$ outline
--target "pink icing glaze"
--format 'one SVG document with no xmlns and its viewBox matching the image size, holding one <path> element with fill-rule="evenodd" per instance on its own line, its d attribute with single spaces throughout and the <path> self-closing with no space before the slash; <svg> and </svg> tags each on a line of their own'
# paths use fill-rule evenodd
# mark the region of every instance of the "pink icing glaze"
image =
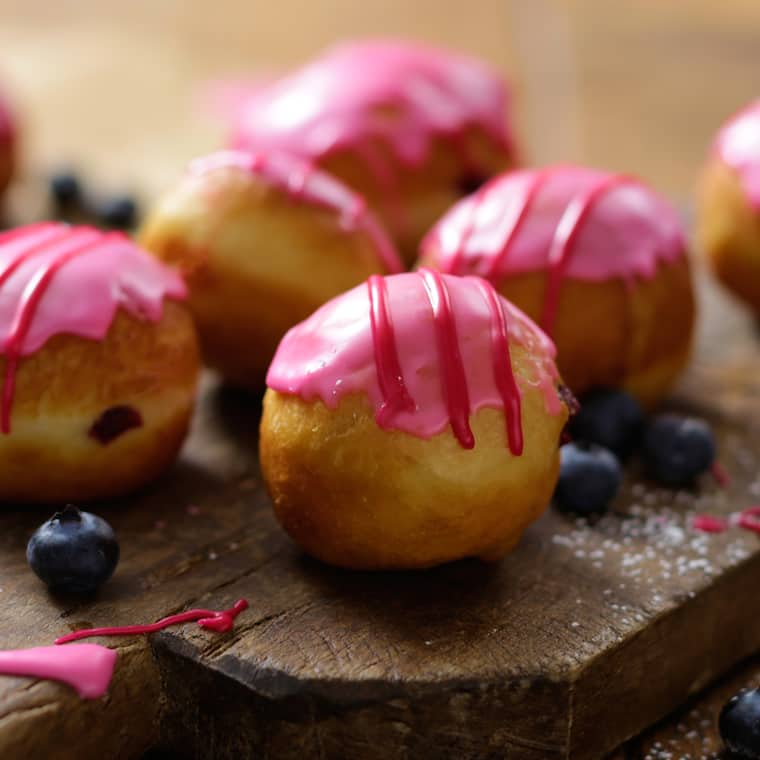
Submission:
<svg viewBox="0 0 760 760">
<path fill-rule="evenodd" d="M 440 270 L 452 274 L 479 274 L 497 284 L 511 275 L 547 270 L 549 275 L 542 325 L 550 331 L 553 326 L 561 281 L 566 278 L 596 281 L 618 278 L 653 277 L 660 261 L 673 262 L 685 254 L 685 238 L 678 215 L 667 203 L 638 181 L 626 177 L 578 167 L 558 166 L 511 172 L 494 179 L 474 194 L 456 204 L 429 232 L 422 244 L 422 256 Z"/>
<path fill-rule="evenodd" d="M 3 433 L 9 433 L 16 370 L 20 359 L 37 352 L 52 335 L 66 333 L 94 340 L 103 340 L 120 306 L 136 317 L 154 322 L 161 319 L 163 298 L 181 299 L 186 296 L 186 288 L 179 275 L 145 253 L 120 233 L 104 233 L 89 227 L 72 227 L 56 223 L 41 223 L 0 233 L 0 352 L 5 356 L 6 366 L 0 413 L 0 426 Z"/>
<path fill-rule="evenodd" d="M 476 193 L 457 203 L 429 232 L 422 244 L 423 255 L 432 257 L 436 267 L 447 273 L 482 275 L 495 282 L 510 275 L 546 270 L 551 248 L 568 208 L 599 186 L 614 182 L 602 196 L 596 198 L 573 242 L 573 254 L 564 272 L 566 277 L 600 282 L 612 278 L 652 277 L 660 260 L 675 261 L 685 253 L 685 238 L 681 222 L 673 208 L 643 184 L 630 180 L 620 185 L 615 175 L 579 167 L 557 166 L 539 170 L 533 169 L 510 172 L 497 177 Z"/>
<path fill-rule="evenodd" d="M 344 230 L 362 230 L 371 240 L 387 272 L 392 273 L 403 271 L 403 266 L 394 246 L 362 198 L 329 174 L 317 168 L 310 162 L 284 153 L 251 153 L 239 151 L 222 151 L 193 161 L 190 166 L 190 173 L 196 176 L 203 176 L 209 172 L 236 167 L 252 173 L 286 192 L 295 200 L 313 204 L 336 212 Z"/>
<path fill-rule="evenodd" d="M 97 699 L 106 693 L 111 680 L 117 656 L 116 651 L 94 644 L 79 644 L 64 648 L 52 646 L 15 650 L 0 651 L 0 674 L 23 676 L 64 682 L 74 688 L 82 699 Z"/>
<path fill-rule="evenodd" d="M 512 138 L 507 128 L 508 96 L 506 85 L 496 73 L 479 61 L 424 45 L 392 40 L 372 40 L 339 45 L 290 75 L 253 92 L 235 127 L 233 146 L 256 150 L 282 150 L 319 162 L 336 151 L 351 150 L 359 157 L 400 216 L 396 179 L 377 143 L 389 148 L 400 163 L 416 168 L 425 162 L 435 137 L 447 137 L 461 153 L 460 137 L 465 129 L 478 126 L 506 151 L 512 152 Z M 474 166 L 474 157 L 462 155 L 463 161 Z"/>
<path fill-rule="evenodd" d="M 718 133 L 714 141 L 713 150 L 722 160 L 736 171 L 749 201 L 756 210 L 760 211 L 760 98 L 750 104 L 726 123 Z"/>
<path fill-rule="evenodd" d="M 279 346 L 266 378 L 269 387 L 282 393 L 297 395 L 308 401 L 319 399 L 333 409 L 346 394 L 365 393 L 375 410 L 375 417 L 380 428 L 401 430 L 425 439 L 442 432 L 450 425 L 463 448 L 474 446 L 468 417 L 484 407 L 505 410 L 510 451 L 517 456 L 522 452 L 522 434 L 519 414 L 521 387 L 530 386 L 541 388 L 550 414 L 560 413 L 561 405 L 556 386 L 555 346 L 533 322 L 480 278 L 447 276 L 425 270 L 382 278 L 376 277 L 329 302 L 287 333 Z M 511 342 L 522 344 L 534 360 L 530 372 L 514 378 L 508 349 Z"/>
</svg>

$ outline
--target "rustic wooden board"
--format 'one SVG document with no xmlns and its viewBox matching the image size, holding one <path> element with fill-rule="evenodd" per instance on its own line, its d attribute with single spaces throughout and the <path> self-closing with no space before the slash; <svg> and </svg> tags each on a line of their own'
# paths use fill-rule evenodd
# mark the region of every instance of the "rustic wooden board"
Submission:
<svg viewBox="0 0 760 760">
<path fill-rule="evenodd" d="M 760 417 L 755 408 L 760 381 L 755 338 L 746 317 L 719 297 L 712 297 L 698 357 L 678 393 L 678 406 L 707 416 L 715 423 L 732 486 L 723 491 L 707 479 L 698 493 L 664 491 L 637 481 L 633 474 L 613 513 L 591 527 L 550 512 L 529 530 L 519 549 L 498 566 L 466 561 L 422 573 L 366 574 L 337 571 L 304 557 L 280 531 L 271 514 L 255 465 L 258 401 L 206 381 L 193 433 L 176 468 L 152 488 L 122 504 L 98 506 L 119 531 L 123 555 L 117 573 L 95 602 L 52 599 L 25 566 L 25 539 L 48 512 L 9 510 L 0 516 L 0 648 L 48 644 L 57 635 L 77 627 L 149 621 L 192 605 L 221 607 L 245 596 L 251 605 L 231 635 L 219 636 L 188 625 L 151 637 L 118 640 L 120 656 L 110 695 L 99 702 L 81 702 L 65 686 L 14 678 L 0 678 L 0 757 L 133 757 L 154 744 L 195 757 L 505 757 L 518 759 L 599 757 L 666 714 L 760 644 L 760 621 L 754 610 L 760 571 L 760 539 L 739 529 L 717 536 L 692 533 L 688 521 L 695 508 L 720 514 L 746 507 L 760 490 L 754 444 Z"/>
</svg>

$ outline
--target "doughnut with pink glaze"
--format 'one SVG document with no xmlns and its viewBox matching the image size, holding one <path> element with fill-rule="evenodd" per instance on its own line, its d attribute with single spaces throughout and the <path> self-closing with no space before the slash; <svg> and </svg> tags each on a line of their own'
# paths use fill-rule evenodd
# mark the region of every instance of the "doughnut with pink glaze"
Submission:
<svg viewBox="0 0 760 760">
<path fill-rule="evenodd" d="M 261 424 L 260 461 L 277 517 L 285 529 L 307 552 L 324 561 L 348 568 L 418 568 L 469 556 L 497 559 L 516 545 L 526 526 L 540 515 L 551 498 L 559 467 L 558 445 L 569 412 L 554 361 L 554 346 L 535 324 L 479 277 L 460 278 L 422 270 L 388 277 L 376 276 L 326 304 L 284 336 L 269 370 Z"/>
<path fill-rule="evenodd" d="M 420 264 L 457 275 L 476 274 L 487 278 L 506 297 L 532 317 L 556 342 L 560 372 L 572 390 L 579 394 L 595 386 L 624 387 L 646 404 L 652 404 L 666 392 L 689 358 L 694 317 L 694 301 L 684 233 L 679 217 L 667 202 L 635 178 L 578 167 L 558 166 L 510 172 L 488 183 L 481 190 L 455 205 L 432 229 L 421 246 Z"/>
<path fill-rule="evenodd" d="M 402 265 L 393 245 L 361 197 L 334 178 L 301 159 L 284 154 L 258 154 L 224 151 L 194 161 L 179 183 L 164 196 L 147 219 L 140 237 L 144 246 L 162 260 L 181 269 L 189 286 L 189 304 L 198 328 L 204 360 L 234 384 L 261 390 L 273 353 L 285 332 L 335 295 L 356 285 L 371 274 L 401 271 Z"/>
<path fill-rule="evenodd" d="M 186 289 L 180 277 L 138 248 L 122 234 L 55 223 L 41 223 L 0 233 L 0 462 L 0 502 L 60 502 L 98 499 L 122 494 L 149 482 L 173 460 L 186 433 L 193 407 L 198 367 L 197 347 L 191 317 L 182 303 Z"/>
<path fill-rule="evenodd" d="M 711 153 L 701 177 L 698 195 L 698 237 L 702 248 L 719 279 L 760 314 L 760 98 L 727 122 L 718 133 L 713 143 Z"/>
<path fill-rule="evenodd" d="M 493 175 L 515 163 L 514 142 L 511 129 L 509 93 L 502 77 L 479 60 L 425 45 L 393 40 L 371 40 L 342 44 L 328 50 L 308 64 L 253 93 L 237 121 L 232 141 L 234 147 L 260 151 L 284 151 L 300 156 L 332 173 L 365 197 L 393 235 L 403 255 L 411 263 L 422 235 L 446 208 Z"/>
</svg>

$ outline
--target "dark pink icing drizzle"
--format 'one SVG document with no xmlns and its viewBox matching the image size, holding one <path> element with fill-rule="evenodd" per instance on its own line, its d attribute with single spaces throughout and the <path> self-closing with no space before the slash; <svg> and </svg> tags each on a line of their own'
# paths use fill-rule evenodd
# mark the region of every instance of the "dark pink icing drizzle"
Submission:
<svg viewBox="0 0 760 760">
<path fill-rule="evenodd" d="M 380 389 L 384 399 L 377 413 L 377 421 L 381 426 L 385 424 L 389 416 L 401 410 L 414 411 L 415 405 L 407 390 L 399 360 L 394 338 L 392 321 L 389 309 L 387 287 L 383 277 L 373 275 L 367 280 L 375 361 Z"/>
<path fill-rule="evenodd" d="M 521 397 L 512 368 L 506 317 L 502 304 L 493 287 L 484 280 L 480 280 L 479 285 L 491 313 L 491 324 L 492 358 L 496 383 L 504 404 L 508 440 L 511 453 L 516 456 L 521 456 L 523 449 L 523 437 L 521 417 Z"/>
<path fill-rule="evenodd" d="M 0 674 L 6 675 L 31 677 L 62 682 L 74 688 L 82 699 L 94 699 L 105 695 L 111 680 L 117 656 L 116 651 L 94 644 L 80 644 L 63 649 L 53 646 L 14 650 L 0 651 Z"/>
<path fill-rule="evenodd" d="M 590 217 L 592 209 L 605 193 L 621 185 L 634 181 L 623 175 L 609 175 L 603 177 L 584 192 L 575 197 L 567 207 L 559 222 L 548 253 L 546 294 L 540 323 L 549 335 L 553 334 L 558 307 L 562 281 L 570 259 L 574 252 L 577 239 L 585 221 Z M 536 196 L 533 190 L 531 197 Z"/>
<path fill-rule="evenodd" d="M 442 276 L 436 272 L 424 268 L 419 270 L 419 274 L 422 279 L 432 308 L 440 362 L 442 369 L 441 377 L 452 429 L 463 448 L 470 449 L 474 447 L 474 438 L 469 424 L 470 404 L 468 388 L 459 347 L 459 341 L 449 294 Z"/>
<path fill-rule="evenodd" d="M 337 179 L 318 168 L 311 162 L 282 152 L 262 153 L 252 153 L 240 151 L 221 151 L 192 161 L 189 172 L 197 177 L 221 169 L 238 168 L 252 173 L 285 192 L 295 200 L 316 205 L 336 212 L 344 230 L 361 230 L 369 237 L 381 262 L 389 274 L 403 271 L 403 265 L 393 244 L 362 198 Z"/>
<path fill-rule="evenodd" d="M 85 638 L 97 636 L 124 636 L 155 633 L 170 626 L 196 621 L 201 628 L 219 633 L 223 633 L 232 630 L 236 617 L 248 607 L 248 601 L 240 598 L 231 608 L 221 611 L 206 609 L 193 609 L 166 617 L 152 624 L 84 629 L 72 632 L 56 639 L 55 644 L 60 645 Z"/>
<path fill-rule="evenodd" d="M 542 390 L 549 413 L 558 414 L 561 408 L 557 390 L 553 345 L 529 319 L 497 294 L 491 285 L 477 277 L 458 278 L 423 270 L 391 277 L 372 277 L 367 284 L 334 299 L 284 337 L 266 378 L 269 387 L 310 400 L 317 396 L 332 408 L 343 394 L 365 392 L 375 408 L 375 420 L 384 429 L 399 429 L 426 439 L 450 427 L 462 448 L 472 448 L 474 442 L 469 416 L 484 406 L 504 409 L 509 449 L 514 456 L 522 454 L 521 393 L 511 364 L 510 343 L 513 339 L 525 347 L 529 357 L 521 381 Z"/>
<path fill-rule="evenodd" d="M 138 318 L 159 321 L 164 297 L 182 299 L 187 292 L 179 276 L 139 249 L 120 233 L 103 233 L 95 229 L 45 222 L 0 233 L 0 351 L 5 358 L 5 373 L 0 401 L 0 430 L 5 434 L 9 433 L 17 369 L 21 358 L 37 351 L 53 334 L 68 333 L 95 340 L 104 339 L 118 308 L 123 307 Z"/>
<path fill-rule="evenodd" d="M 495 277 L 501 269 L 513 242 L 528 217 L 534 201 L 540 189 L 551 175 L 551 170 L 537 171 L 531 179 L 517 211 L 514 223 L 506 237 L 503 245 L 493 258 L 486 277 Z M 474 210 L 474 216 L 477 208 L 477 203 Z"/>
</svg>

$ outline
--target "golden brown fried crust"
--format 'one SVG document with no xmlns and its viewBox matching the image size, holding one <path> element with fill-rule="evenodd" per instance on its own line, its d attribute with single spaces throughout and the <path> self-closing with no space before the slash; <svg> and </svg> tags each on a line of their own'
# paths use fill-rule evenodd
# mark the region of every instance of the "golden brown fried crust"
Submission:
<svg viewBox="0 0 760 760">
<path fill-rule="evenodd" d="M 718 158 L 713 158 L 704 169 L 698 189 L 698 208 L 697 229 L 698 241 L 716 275 L 722 282 L 756 311 L 760 313 L 760 212 L 752 207 L 735 171 Z"/>
<path fill-rule="evenodd" d="M 515 165 L 513 156 L 500 145 L 496 143 L 479 127 L 474 126 L 464 131 L 455 143 L 451 138 L 438 137 L 433 140 L 429 155 L 422 166 L 414 167 L 405 164 L 381 141 L 369 145 L 364 152 L 376 155 L 383 166 L 388 167 L 389 187 L 380 186 L 364 159 L 351 147 L 331 154 L 321 162 L 322 167 L 341 179 L 364 198 L 392 233 L 404 259 L 410 265 L 414 262 L 423 236 L 453 203 L 475 189 L 462 187 L 477 176 L 485 180 Z"/>
<path fill-rule="evenodd" d="M 181 269 L 185 275 L 190 291 L 189 304 L 198 328 L 204 360 L 235 384 L 260 389 L 275 349 L 285 332 L 329 299 L 365 280 L 370 275 L 384 270 L 370 237 L 363 230 L 345 231 L 334 212 L 290 199 L 285 193 L 238 169 L 211 172 L 203 183 L 186 180 L 162 200 L 148 220 L 140 235 L 142 245 L 161 259 Z"/>
<path fill-rule="evenodd" d="M 139 320 L 120 310 L 103 342 L 67 335 L 54 336 L 39 351 L 21 360 L 17 372 L 9 435 L 0 435 L 0 502 L 42 502 L 85 501 L 121 495 L 151 481 L 173 461 L 186 434 L 193 408 L 199 360 L 192 320 L 183 305 L 166 301 L 162 319 L 157 323 Z M 89 433 L 104 412 L 116 406 L 129 406 L 139 413 L 143 425 L 127 430 L 105 444 Z M 5 375 L 5 359 L 0 356 L 0 377 Z"/>
<path fill-rule="evenodd" d="M 335 410 L 269 389 L 264 398 L 260 440 L 260 462 L 278 520 L 291 537 L 312 555 L 328 563 L 352 569 L 421 568 L 473 555 L 488 560 L 498 560 L 518 542 L 525 528 L 543 512 L 551 498 L 559 468 L 558 441 L 567 418 L 567 409 L 554 417 L 547 413 L 542 392 L 523 384 L 522 417 L 525 446 L 521 457 L 512 456 L 507 445 L 504 412 L 494 409 L 480 409 L 470 420 L 476 443 L 472 450 L 463 449 L 449 429 L 429 440 L 379 427 L 364 395 L 345 396 Z M 513 366 L 521 364 L 520 350 L 513 350 Z"/>
</svg>

